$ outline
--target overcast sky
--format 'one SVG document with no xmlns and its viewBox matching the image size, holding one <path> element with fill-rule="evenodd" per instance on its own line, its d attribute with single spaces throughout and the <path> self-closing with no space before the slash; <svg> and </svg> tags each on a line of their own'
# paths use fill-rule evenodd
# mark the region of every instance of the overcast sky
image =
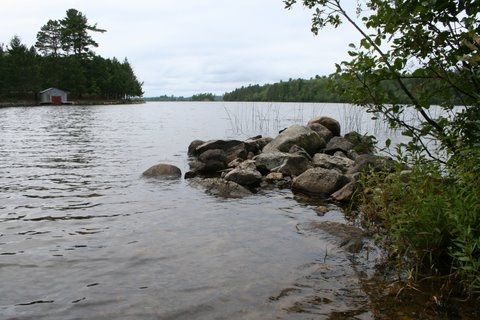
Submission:
<svg viewBox="0 0 480 320">
<path fill-rule="evenodd" d="M 37 31 L 50 19 L 63 19 L 67 9 L 75 8 L 84 14 L 90 23 L 108 31 L 103 34 L 93 32 L 92 36 L 100 46 L 94 51 L 105 58 L 128 59 L 140 81 L 144 82 L 145 96 L 173 95 L 180 96 L 190 96 L 196 93 L 207 93 L 222 94 L 242 86 L 271 83 L 292 78 L 308 78 L 318 75 L 327 75 L 333 72 L 335 63 L 347 59 L 348 43 L 357 42 L 358 36 L 352 28 L 346 25 L 339 29 L 327 28 L 315 37 L 310 31 L 311 12 L 299 5 L 292 10 L 285 10 L 282 0 L 132 0 L 0 0 L 0 43 L 7 44 L 14 35 L 18 35 L 24 44 L 30 46 L 35 44 Z M 353 6 L 355 1 L 346 1 Z"/>
</svg>

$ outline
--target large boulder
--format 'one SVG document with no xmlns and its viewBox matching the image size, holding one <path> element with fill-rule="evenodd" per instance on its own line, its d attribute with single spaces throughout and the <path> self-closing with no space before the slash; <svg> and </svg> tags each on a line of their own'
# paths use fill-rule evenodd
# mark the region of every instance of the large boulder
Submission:
<svg viewBox="0 0 480 320">
<path fill-rule="evenodd" d="M 219 149 L 211 149 L 204 152 L 197 158 L 190 159 L 189 163 L 190 171 L 185 174 L 185 178 L 192 178 L 198 175 L 208 175 L 206 176 L 217 175 L 221 171 L 228 167 L 227 159 L 226 155 L 224 151 Z"/>
<path fill-rule="evenodd" d="M 228 181 L 232 181 L 246 187 L 255 187 L 259 185 L 262 180 L 262 175 L 256 168 L 255 161 L 251 160 L 248 160 L 243 162 L 238 166 L 234 169 L 229 172 L 225 175 L 224 179 Z"/>
<path fill-rule="evenodd" d="M 310 128 L 314 131 L 318 133 L 321 138 L 323 138 L 326 143 L 328 143 L 333 136 L 334 136 L 332 132 L 326 127 L 319 123 L 312 123 L 307 126 Z"/>
<path fill-rule="evenodd" d="M 340 123 L 336 120 L 332 118 L 325 116 L 321 116 L 310 119 L 306 125 L 310 126 L 314 124 L 320 124 L 330 130 L 334 137 L 335 136 L 340 136 L 341 132 L 341 128 Z"/>
<path fill-rule="evenodd" d="M 331 155 L 332 155 L 339 151 L 346 155 L 355 146 L 350 141 L 342 137 L 335 136 L 328 143 L 324 151 L 324 153 Z"/>
<path fill-rule="evenodd" d="M 181 170 L 177 167 L 173 165 L 169 164 L 165 164 L 161 163 L 153 166 L 143 172 L 143 176 L 148 178 L 167 179 L 177 179 L 181 177 L 182 175 Z"/>
<path fill-rule="evenodd" d="M 275 152 L 288 152 L 295 145 L 303 149 L 312 155 L 318 150 L 325 147 L 325 141 L 314 131 L 307 126 L 297 125 L 292 125 L 283 131 L 262 149 L 264 153 Z"/>
<path fill-rule="evenodd" d="M 347 173 L 349 169 L 353 166 L 355 162 L 349 158 L 343 157 L 334 156 L 326 154 L 320 153 L 316 153 L 313 158 L 313 167 L 321 167 L 327 169 L 336 169 L 343 173 Z"/>
<path fill-rule="evenodd" d="M 255 162 L 258 170 L 263 173 L 267 174 L 271 172 L 279 172 L 287 176 L 298 176 L 310 167 L 310 161 L 306 158 L 299 154 L 280 152 L 271 152 L 267 153 L 263 153 L 255 157 Z"/>
<path fill-rule="evenodd" d="M 332 169 L 328 169 L 317 167 L 306 170 L 304 173 L 293 179 L 292 189 L 312 194 L 317 194 L 330 195 L 341 188 L 349 182 L 348 178 L 336 170 Z"/>
<path fill-rule="evenodd" d="M 199 155 L 203 153 L 208 150 L 218 149 L 223 150 L 226 154 L 229 149 L 230 149 L 239 145 L 243 143 L 242 141 L 236 140 L 210 140 L 202 144 L 197 146 L 195 150 L 195 155 Z"/>
</svg>

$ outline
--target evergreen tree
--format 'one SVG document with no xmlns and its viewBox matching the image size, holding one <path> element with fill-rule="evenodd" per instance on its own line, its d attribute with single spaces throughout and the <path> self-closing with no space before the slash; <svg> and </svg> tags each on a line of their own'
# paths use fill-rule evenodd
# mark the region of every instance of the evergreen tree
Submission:
<svg viewBox="0 0 480 320">
<path fill-rule="evenodd" d="M 61 26 L 59 21 L 55 20 L 49 20 L 41 29 L 37 34 L 37 41 L 35 45 L 38 50 L 45 56 L 58 56 L 62 47 L 61 36 Z"/>
<path fill-rule="evenodd" d="M 68 53 L 73 51 L 73 54 L 78 56 L 91 54 L 90 47 L 98 47 L 98 43 L 94 41 L 88 32 L 90 31 L 103 33 L 107 31 L 105 30 L 97 28 L 97 25 L 88 25 L 88 18 L 76 9 L 69 9 L 66 13 L 66 17 L 60 21 L 61 31 L 61 41 L 63 50 Z"/>
</svg>

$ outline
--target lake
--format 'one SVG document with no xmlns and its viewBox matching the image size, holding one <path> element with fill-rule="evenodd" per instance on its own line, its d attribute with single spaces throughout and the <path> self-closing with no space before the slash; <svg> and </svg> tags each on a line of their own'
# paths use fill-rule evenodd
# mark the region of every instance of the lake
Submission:
<svg viewBox="0 0 480 320">
<path fill-rule="evenodd" d="M 335 104 L 187 102 L 153 102 L 140 105 L 15 107 L 0 109 L 0 314 L 1 319 L 331 319 L 374 319 L 375 311 L 364 282 L 374 274 L 375 254 L 364 252 L 355 257 L 340 249 L 331 236 L 302 227 L 313 221 L 344 221 L 342 209 L 327 203 L 331 211 L 320 217 L 314 210 L 323 200 L 305 199 L 289 190 L 267 189 L 243 199 L 224 199 L 211 196 L 187 181 L 153 181 L 140 178 L 142 172 L 156 163 L 171 163 L 187 171 L 187 146 L 194 139 L 245 139 L 259 134 L 273 136 L 280 130 L 294 123 L 304 124 L 313 116 L 328 115 L 340 121 L 344 133 L 354 129 L 362 133 L 375 134 L 380 142 L 392 137 L 390 132 L 351 105 Z"/>
</svg>

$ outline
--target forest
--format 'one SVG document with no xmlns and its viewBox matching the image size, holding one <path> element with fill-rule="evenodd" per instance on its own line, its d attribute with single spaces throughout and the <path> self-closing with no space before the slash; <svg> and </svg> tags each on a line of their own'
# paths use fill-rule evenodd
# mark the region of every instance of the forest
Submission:
<svg viewBox="0 0 480 320">
<path fill-rule="evenodd" d="M 122 62 L 115 58 L 104 58 L 95 54 L 91 49 L 98 46 L 89 33 L 94 32 L 105 32 L 105 30 L 97 28 L 96 24 L 90 25 L 87 18 L 80 12 L 75 9 L 69 9 L 66 13 L 66 17 L 60 20 L 49 20 L 37 34 L 37 41 L 34 46 L 29 46 L 23 43 L 19 37 L 15 35 L 7 45 L 0 43 L 0 102 L 36 101 L 38 92 L 51 87 L 55 87 L 69 92 L 69 99 L 82 100 L 123 100 L 143 95 L 142 87 L 143 83 L 139 82 L 130 64 L 126 58 Z"/>
<path fill-rule="evenodd" d="M 259 84 L 243 86 L 232 91 L 224 94 L 223 101 L 252 101 L 275 102 L 317 102 L 348 103 L 352 102 L 352 98 L 347 94 L 349 82 L 344 76 L 333 74 L 329 76 L 321 76 L 317 75 L 309 79 L 291 79 L 270 84 L 259 85 Z M 437 104 L 444 103 L 445 99 L 449 99 L 453 104 L 461 104 L 461 97 L 450 93 L 448 98 L 445 97 L 444 88 L 440 88 L 434 79 L 429 79 L 415 78 L 413 74 L 404 78 L 404 83 L 410 90 L 415 91 L 422 90 L 430 92 L 427 98 L 429 104 Z M 379 103 L 409 103 L 409 98 L 395 80 L 387 79 L 382 79 L 381 83 L 382 91 L 387 94 L 382 97 L 375 97 Z M 364 96 L 368 100 L 372 97 Z"/>
</svg>

